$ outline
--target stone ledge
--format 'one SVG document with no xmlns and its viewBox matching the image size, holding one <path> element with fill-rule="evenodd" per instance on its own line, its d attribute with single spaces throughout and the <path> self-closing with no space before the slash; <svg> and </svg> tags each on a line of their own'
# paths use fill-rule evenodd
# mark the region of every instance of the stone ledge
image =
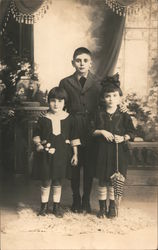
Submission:
<svg viewBox="0 0 158 250">
<path fill-rule="evenodd" d="M 126 185 L 141 185 L 158 186 L 158 171 L 156 170 L 152 170 L 146 169 L 148 170 L 128 170 L 127 173 Z"/>
</svg>

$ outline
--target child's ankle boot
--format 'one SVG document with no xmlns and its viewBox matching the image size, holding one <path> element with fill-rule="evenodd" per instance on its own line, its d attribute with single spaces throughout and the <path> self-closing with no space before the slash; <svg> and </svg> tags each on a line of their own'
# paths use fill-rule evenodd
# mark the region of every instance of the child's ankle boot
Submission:
<svg viewBox="0 0 158 250">
<path fill-rule="evenodd" d="M 107 211 L 106 200 L 99 200 L 100 211 L 98 212 L 97 217 L 100 218 L 104 218 L 105 216 L 106 214 L 107 216 Z"/>
<path fill-rule="evenodd" d="M 53 207 L 53 214 L 58 218 L 62 218 L 63 216 L 63 214 L 60 207 L 60 203 L 54 202 Z"/>
<path fill-rule="evenodd" d="M 44 202 L 46 203 L 41 203 L 41 207 L 39 212 L 38 215 L 39 217 L 39 215 L 44 216 L 48 213 L 48 202 Z"/>
<path fill-rule="evenodd" d="M 116 217 L 116 210 L 115 201 L 114 200 L 110 200 L 109 209 L 108 214 L 108 218 L 112 218 Z"/>
</svg>

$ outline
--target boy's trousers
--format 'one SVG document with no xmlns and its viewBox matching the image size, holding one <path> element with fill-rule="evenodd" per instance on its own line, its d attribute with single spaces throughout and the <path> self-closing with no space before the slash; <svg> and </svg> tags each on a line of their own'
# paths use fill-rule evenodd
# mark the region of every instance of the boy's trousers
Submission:
<svg viewBox="0 0 158 250">
<path fill-rule="evenodd" d="M 81 169 L 83 169 L 83 194 L 82 201 L 87 202 L 89 202 L 90 198 L 90 194 L 91 192 L 93 179 L 94 173 L 95 160 L 93 159 L 94 157 L 94 146 L 89 139 L 89 141 L 90 142 L 83 146 L 79 146 L 78 153 L 79 160 L 78 165 L 79 166 L 73 167 L 72 168 L 72 173 L 71 186 L 73 194 L 73 197 L 76 201 L 76 199 L 80 199 L 80 183 L 82 183 L 81 176 Z"/>
</svg>

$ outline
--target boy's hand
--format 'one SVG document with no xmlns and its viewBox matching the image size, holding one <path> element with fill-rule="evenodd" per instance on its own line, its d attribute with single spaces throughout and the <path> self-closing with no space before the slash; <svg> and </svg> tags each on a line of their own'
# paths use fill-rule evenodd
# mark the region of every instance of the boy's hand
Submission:
<svg viewBox="0 0 158 250">
<path fill-rule="evenodd" d="M 123 114 L 124 113 L 128 112 L 127 106 L 126 105 L 121 103 L 119 106 L 120 106 L 120 110 Z"/>
<path fill-rule="evenodd" d="M 105 130 L 102 130 L 101 133 L 106 140 L 112 142 L 114 139 L 114 135 L 112 133 Z"/>
<path fill-rule="evenodd" d="M 71 162 L 72 167 L 73 166 L 77 166 L 78 162 L 78 158 L 77 155 L 74 154 L 72 157 Z"/>
<path fill-rule="evenodd" d="M 120 143 L 124 141 L 124 136 L 116 135 L 114 135 L 114 139 L 116 143 Z"/>
</svg>

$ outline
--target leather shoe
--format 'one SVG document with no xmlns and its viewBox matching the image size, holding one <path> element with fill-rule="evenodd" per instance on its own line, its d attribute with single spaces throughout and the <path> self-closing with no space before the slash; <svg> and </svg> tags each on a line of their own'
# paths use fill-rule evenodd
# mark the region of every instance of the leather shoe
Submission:
<svg viewBox="0 0 158 250">
<path fill-rule="evenodd" d="M 82 200 L 82 209 L 84 213 L 89 213 L 90 215 L 91 211 L 92 213 L 90 204 L 89 200 Z"/>
</svg>

